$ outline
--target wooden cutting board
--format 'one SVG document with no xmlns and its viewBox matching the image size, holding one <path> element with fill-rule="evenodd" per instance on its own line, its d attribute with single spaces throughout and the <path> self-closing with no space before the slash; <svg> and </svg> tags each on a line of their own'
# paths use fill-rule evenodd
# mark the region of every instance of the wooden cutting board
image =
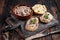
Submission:
<svg viewBox="0 0 60 40">
<path fill-rule="evenodd" d="M 33 31 L 34 32 L 28 31 L 25 29 L 25 25 L 27 21 L 27 20 L 24 21 L 16 19 L 14 16 L 12 16 L 9 18 L 10 22 L 11 22 L 11 21 L 15 23 L 14 26 L 12 23 L 13 26 L 11 26 L 11 24 L 10 25 L 8 20 L 6 21 L 9 26 L 8 27 L 6 30 L 10 30 L 20 27 L 20 31 L 22 32 L 24 38 L 34 35 L 40 32 L 41 32 L 41 31 L 46 29 L 57 25 L 58 23 L 58 21 L 57 20 L 53 18 L 54 19 L 50 22 L 46 24 L 39 22 L 39 28 L 38 26 L 37 30 Z M 16 25 L 18 26 L 16 26 L 15 28 L 15 24 Z M 20 24 L 18 25 L 17 24 Z"/>
</svg>

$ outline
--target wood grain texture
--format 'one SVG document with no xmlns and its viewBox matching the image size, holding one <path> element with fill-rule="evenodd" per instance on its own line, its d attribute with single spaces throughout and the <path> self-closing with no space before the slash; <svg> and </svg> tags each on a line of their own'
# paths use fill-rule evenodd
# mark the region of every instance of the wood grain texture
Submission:
<svg viewBox="0 0 60 40">
<path fill-rule="evenodd" d="M 46 35 L 46 40 L 52 40 L 52 39 L 51 35 L 47 36 Z M 49 29 L 45 31 L 48 33 L 52 31 Z"/>
<path fill-rule="evenodd" d="M 32 6 L 37 3 L 44 4 L 46 5 L 49 12 L 53 12 L 52 13 L 57 20 L 58 18 L 59 22 L 60 22 L 60 21 L 59 16 L 60 18 L 60 13 L 58 13 L 58 9 L 59 9 L 60 9 L 60 5 L 59 7 L 60 3 L 59 0 L 55 0 L 56 2 L 56 4 L 55 4 L 54 0 L 36 0 L 38 1 L 34 0 L 29 0 L 31 1 L 27 0 L 12 0 L 14 1 L 10 0 L 6 0 L 6 3 L 9 3 L 6 5 L 11 4 L 7 7 L 10 7 L 10 5 L 15 6 L 15 5 L 23 2 L 24 3 L 26 3 Z M 33 40 L 60 40 L 60 33 L 52 35 L 51 35 L 44 37 L 36 39 Z M 16 31 L 12 30 L 10 32 L 9 30 L 10 36 L 9 40 L 24 40 L 22 39 L 21 39 L 19 35 Z M 60 24 L 59 26 L 51 28 L 46 30 L 45 33 L 46 33 L 56 30 L 56 28 L 60 29 Z M 2 30 L 1 29 L 3 28 L 0 28 L 0 40 L 2 40 L 2 33 L 1 35 Z M 0 7 L 2 5 L 4 5 L 4 0 L 1 5 L 0 3 Z M 58 8 L 57 9 L 56 5 L 57 3 Z M 0 2 L 1 4 L 1 0 Z M 48 8 L 48 6 L 49 6 L 49 7 Z M 2 9 L 1 8 L 1 10 L 2 10 Z M 18 30 L 18 32 L 19 32 L 19 31 Z"/>
<path fill-rule="evenodd" d="M 3 12 L 4 3 L 5 1 L 4 0 L 0 0 L 0 16 Z"/>
<path fill-rule="evenodd" d="M 60 12 L 60 0 L 55 0 L 57 6 Z"/>
</svg>

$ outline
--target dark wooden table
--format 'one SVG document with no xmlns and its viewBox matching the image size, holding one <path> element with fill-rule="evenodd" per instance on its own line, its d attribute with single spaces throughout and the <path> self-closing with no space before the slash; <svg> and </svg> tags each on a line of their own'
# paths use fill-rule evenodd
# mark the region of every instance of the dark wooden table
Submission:
<svg viewBox="0 0 60 40">
<path fill-rule="evenodd" d="M 23 3 L 27 3 L 32 6 L 37 3 L 44 4 L 46 5 L 49 12 L 53 12 L 52 13 L 54 16 L 59 22 L 59 24 L 56 26 L 48 29 L 44 32 L 46 33 L 56 30 L 60 29 L 60 24 L 59 26 L 60 23 L 60 17 L 59 19 L 60 15 L 60 2 L 59 4 L 60 1 L 58 0 L 0 0 L 1 5 L 0 3 L 1 12 L 0 10 L 0 15 L 4 15 L 0 17 L 0 19 L 4 21 L 2 18 L 6 17 L 4 18 L 7 19 L 5 18 L 9 16 L 6 15 L 10 15 L 7 13 L 9 12 L 8 7 L 10 9 L 11 6 L 15 6 L 16 4 Z M 9 31 L 9 35 L 8 33 L 9 37 L 9 40 L 22 40 L 24 39 L 20 36 L 20 32 L 18 28 L 17 28 L 14 30 Z M 32 40 L 60 40 L 60 33 L 58 33 L 56 34 L 50 35 L 48 36 L 35 39 Z M 5 25 L 5 21 L 0 28 L 0 40 L 4 40 L 2 35 L 4 34 L 3 31 L 6 24 Z M 4 12 L 6 11 L 2 11 L 4 6 L 5 4 L 5 8 L 7 11 L 5 14 Z M 2 13 L 4 14 L 1 14 Z M 2 22 L 2 21 L 1 20 L 1 22 Z"/>
</svg>

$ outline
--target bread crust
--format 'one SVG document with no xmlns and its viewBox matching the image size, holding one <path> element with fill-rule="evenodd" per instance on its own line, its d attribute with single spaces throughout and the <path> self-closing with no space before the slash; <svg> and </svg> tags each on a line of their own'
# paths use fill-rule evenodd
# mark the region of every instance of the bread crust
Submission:
<svg viewBox="0 0 60 40">
<path fill-rule="evenodd" d="M 44 14 L 40 17 L 40 21 L 44 23 L 49 23 L 53 18 L 52 14 L 49 12 L 47 12 Z M 45 14 L 49 14 L 48 19 L 44 18 L 44 16 Z"/>
<path fill-rule="evenodd" d="M 38 29 L 38 25 L 39 21 L 37 17 L 32 17 L 32 18 L 28 20 L 25 26 L 25 29 L 29 31 L 36 31 L 34 30 Z M 34 24 L 30 24 L 30 20 L 32 19 L 36 19 L 36 23 Z"/>
<path fill-rule="evenodd" d="M 37 14 L 44 14 L 47 10 L 46 6 L 41 4 L 35 4 L 32 8 L 36 15 Z"/>
</svg>

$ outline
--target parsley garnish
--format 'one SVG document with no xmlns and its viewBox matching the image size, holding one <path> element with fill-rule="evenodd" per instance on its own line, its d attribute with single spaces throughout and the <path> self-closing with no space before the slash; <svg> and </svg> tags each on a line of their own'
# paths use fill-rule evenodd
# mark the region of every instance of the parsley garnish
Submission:
<svg viewBox="0 0 60 40">
<path fill-rule="evenodd" d="M 36 20 L 37 19 L 32 19 L 30 22 L 30 24 L 35 24 Z"/>
<path fill-rule="evenodd" d="M 49 15 L 49 14 L 45 14 L 44 16 L 47 20 Z"/>
</svg>

